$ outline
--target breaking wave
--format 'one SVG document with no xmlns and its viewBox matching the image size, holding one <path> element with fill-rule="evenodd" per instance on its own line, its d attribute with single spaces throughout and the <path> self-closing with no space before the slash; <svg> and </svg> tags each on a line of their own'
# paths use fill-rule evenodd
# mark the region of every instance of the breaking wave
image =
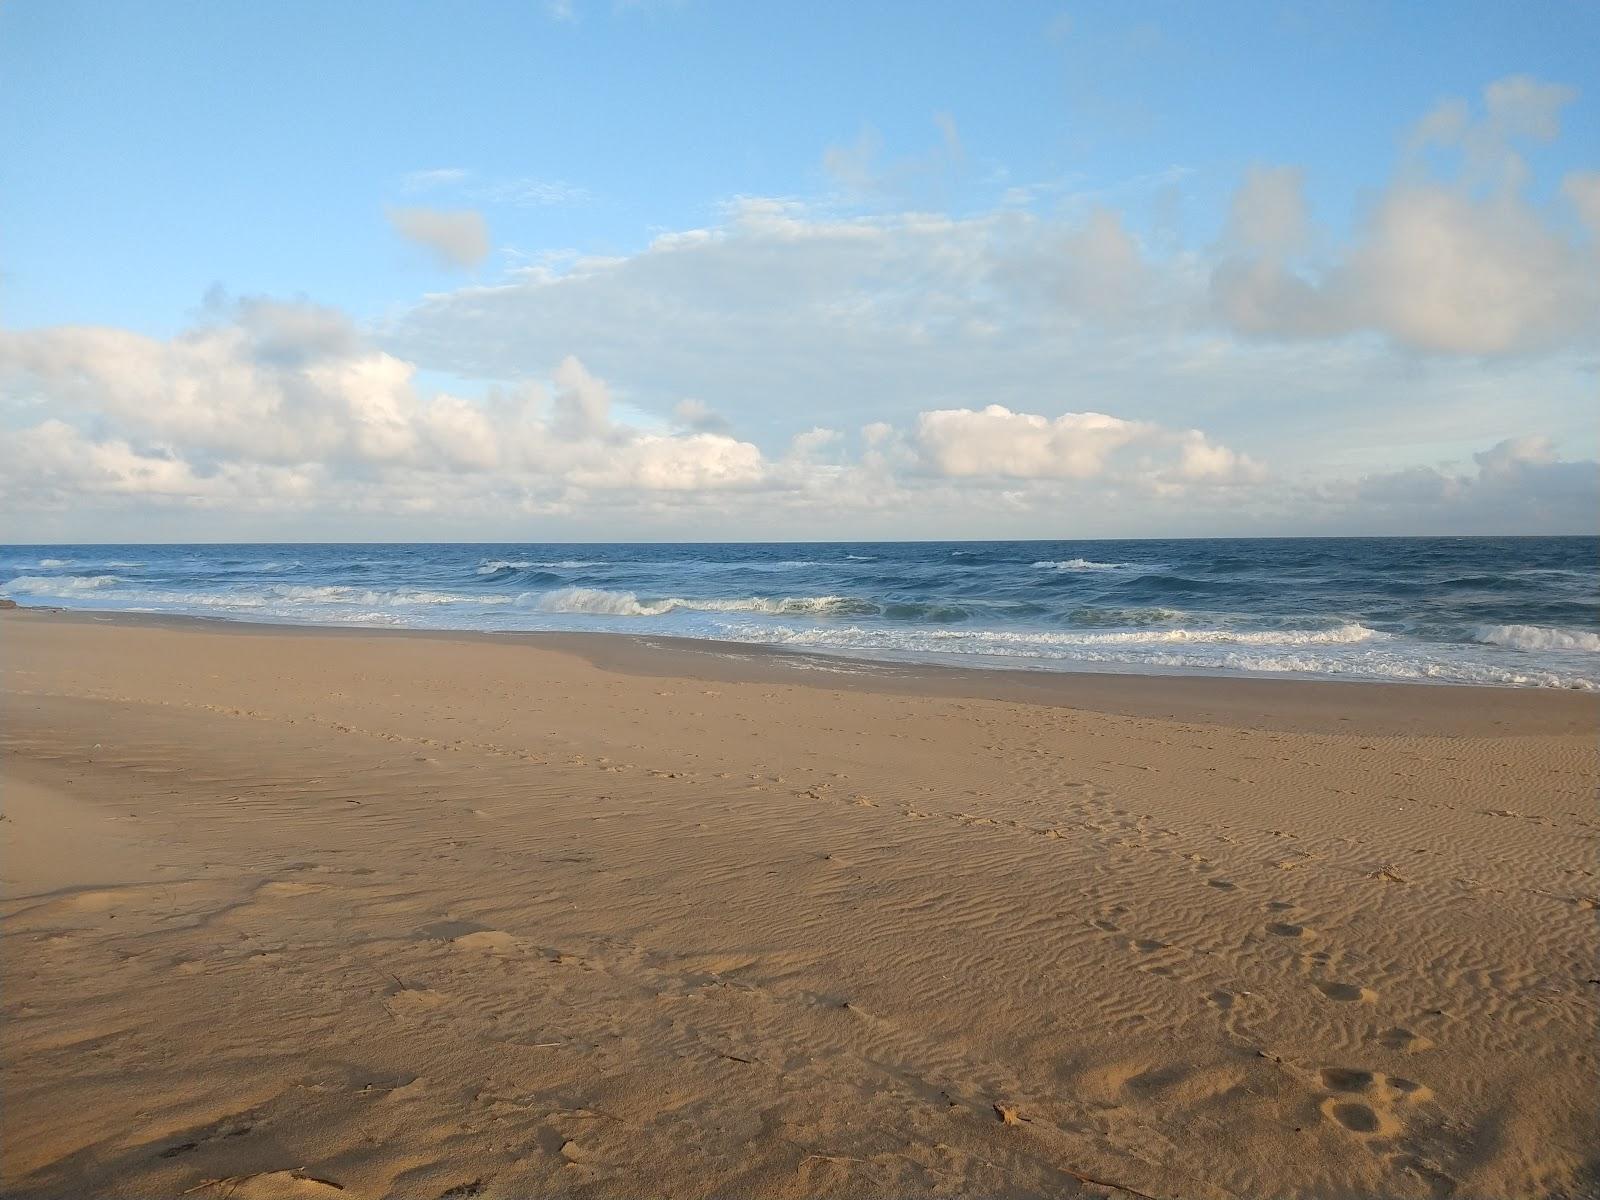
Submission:
<svg viewBox="0 0 1600 1200">
<path fill-rule="evenodd" d="M 543 612 L 625 616 L 658 616 L 678 610 L 714 613 L 750 612 L 777 615 L 874 615 L 880 611 L 876 604 L 842 596 L 789 597 L 695 598 L 673 597 L 643 600 L 635 592 L 573 587 L 541 594 L 534 599 L 534 606 Z"/>
<path fill-rule="evenodd" d="M 489 560 L 480 564 L 475 570 L 478 575 L 489 576 L 536 569 L 542 570 L 551 569 L 566 570 L 579 569 L 605 565 L 600 562 L 591 560 L 520 561 L 504 560 Z"/>
<path fill-rule="evenodd" d="M 105 575 L 52 577 L 21 576 L 8 581 L 0 590 L 16 595 L 51 596 L 99 591 L 114 587 L 123 580 L 119 576 L 104 574 Z"/>
<path fill-rule="evenodd" d="M 1100 562 L 1079 558 L 1064 560 L 1042 560 L 1031 563 L 1034 569 L 1051 569 L 1059 571 L 1109 571 L 1137 569 L 1139 564 L 1116 562 Z"/>
<path fill-rule="evenodd" d="M 1483 644 L 1502 646 L 1525 651 L 1569 651 L 1591 653 L 1600 653 L 1600 633 L 1587 631 L 1517 624 L 1479 627 L 1473 640 Z"/>
</svg>

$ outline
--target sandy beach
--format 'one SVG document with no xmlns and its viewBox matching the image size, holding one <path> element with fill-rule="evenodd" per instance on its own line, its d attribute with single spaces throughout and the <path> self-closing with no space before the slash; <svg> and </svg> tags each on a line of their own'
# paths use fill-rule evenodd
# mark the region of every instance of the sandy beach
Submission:
<svg viewBox="0 0 1600 1200">
<path fill-rule="evenodd" d="M 1596 743 L 1600 696 L 1545 690 L 936 670 L 607 637 L 415 635 L 97 618 L 23 610 L 3 612 L 3 1191 L 7 1197 L 445 1197 L 620 1196 L 1577 1197 L 1599 1195 Z"/>
</svg>

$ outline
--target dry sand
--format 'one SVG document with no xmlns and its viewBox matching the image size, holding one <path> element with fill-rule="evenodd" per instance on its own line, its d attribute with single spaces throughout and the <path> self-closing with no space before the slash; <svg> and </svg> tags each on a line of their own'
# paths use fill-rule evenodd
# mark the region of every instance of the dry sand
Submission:
<svg viewBox="0 0 1600 1200">
<path fill-rule="evenodd" d="M 1534 691 L 861 669 L 747 650 L 735 658 L 619 639 L 446 637 L 266 630 L 13 612 L 0 616 L 4 669 L 4 1194 L 10 1197 L 1053 1196 L 1251 1197 L 1520 1197 L 1597 1195 L 1596 698 Z"/>
</svg>

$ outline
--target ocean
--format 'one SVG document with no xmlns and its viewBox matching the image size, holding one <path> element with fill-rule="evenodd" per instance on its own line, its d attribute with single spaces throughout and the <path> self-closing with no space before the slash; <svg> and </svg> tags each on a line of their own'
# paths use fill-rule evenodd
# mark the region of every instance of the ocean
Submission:
<svg viewBox="0 0 1600 1200">
<path fill-rule="evenodd" d="M 1214 673 L 1600 689 L 1600 537 L 1530 537 L 749 544 L 368 544 L 32 546 L 0 548 L 0 594 L 22 604 L 296 624 L 474 630 L 545 630 L 653 634 L 778 646 L 852 658 L 1034 669 Z"/>
</svg>

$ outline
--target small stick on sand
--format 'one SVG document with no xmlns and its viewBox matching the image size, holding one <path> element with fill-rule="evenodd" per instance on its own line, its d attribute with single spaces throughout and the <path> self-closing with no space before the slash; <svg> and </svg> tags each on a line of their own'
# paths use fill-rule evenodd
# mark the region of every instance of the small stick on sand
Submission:
<svg viewBox="0 0 1600 1200">
<path fill-rule="evenodd" d="M 1111 1188 L 1145 1200 L 1159 1200 L 1159 1198 L 1122 1184 L 1088 1175 L 1069 1168 L 1059 1168 L 1065 1173 L 1081 1182 L 1096 1186 Z"/>
</svg>

